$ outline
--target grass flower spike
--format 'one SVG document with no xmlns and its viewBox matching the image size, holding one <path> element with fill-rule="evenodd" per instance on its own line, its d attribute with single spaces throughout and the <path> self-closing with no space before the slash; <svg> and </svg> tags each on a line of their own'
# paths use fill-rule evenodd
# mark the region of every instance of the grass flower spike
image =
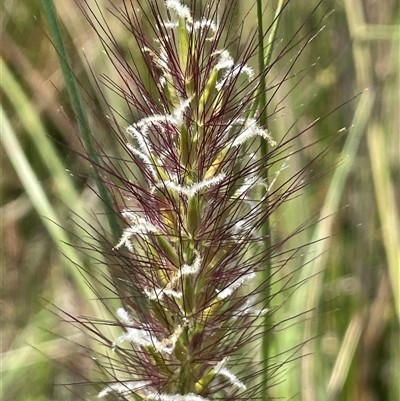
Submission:
<svg viewBox="0 0 400 401">
<path fill-rule="evenodd" d="M 204 7 L 197 1 L 190 2 L 190 7 L 177 0 L 168 0 L 163 3 L 150 1 L 138 8 L 124 0 L 124 8 L 113 10 L 133 35 L 145 62 L 151 83 L 146 87 L 143 77 L 117 49 L 104 43 L 105 49 L 125 85 L 112 87 L 126 101 L 132 116 L 138 115 L 121 128 L 110 105 L 110 112 L 116 122 L 113 134 L 126 153 L 117 160 L 105 155 L 98 167 L 115 200 L 115 210 L 124 226 L 121 237 L 103 252 L 116 294 L 123 306 L 114 311 L 116 319 L 106 323 L 120 328 L 122 333 L 114 338 L 105 338 L 98 323 L 84 324 L 114 352 L 107 362 L 98 362 L 106 377 L 98 397 L 115 397 L 126 400 L 190 401 L 256 399 L 261 396 L 260 377 L 272 375 L 256 357 L 260 347 L 260 338 L 268 336 L 272 326 L 267 331 L 260 323 L 264 318 L 271 319 L 273 310 L 267 306 L 272 296 L 268 290 L 273 272 L 268 270 L 282 242 L 265 247 L 269 233 L 262 230 L 263 225 L 284 202 L 303 185 L 301 172 L 275 191 L 269 183 L 268 168 L 284 164 L 289 141 L 270 132 L 260 119 L 257 108 L 260 91 L 259 82 L 269 70 L 257 72 L 249 65 L 258 48 L 252 40 L 246 47 L 223 34 L 229 28 L 229 6 L 221 12 L 211 2 Z M 89 8 L 85 15 L 95 27 L 96 14 Z M 143 27 L 147 23 L 151 25 L 156 38 L 150 38 Z M 260 154 L 260 143 L 268 144 L 269 153 Z M 112 41 L 112 33 L 105 28 L 100 34 Z M 277 259 L 274 267 L 276 271 L 282 262 Z M 270 277 L 263 279 L 266 270 Z"/>
</svg>

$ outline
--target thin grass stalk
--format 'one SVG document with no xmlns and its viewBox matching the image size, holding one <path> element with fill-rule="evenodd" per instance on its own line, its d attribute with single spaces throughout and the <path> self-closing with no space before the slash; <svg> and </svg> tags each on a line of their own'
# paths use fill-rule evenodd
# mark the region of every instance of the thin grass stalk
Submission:
<svg viewBox="0 0 400 401">
<path fill-rule="evenodd" d="M 355 355 L 363 329 L 365 324 L 364 317 L 357 314 L 351 320 L 346 331 L 341 347 L 335 362 L 329 382 L 327 386 L 327 399 L 331 401 L 336 400 L 342 389 L 349 373 L 351 364 Z"/>
<path fill-rule="evenodd" d="M 260 115 L 260 125 L 268 129 L 267 96 L 266 74 L 265 72 L 269 65 L 272 57 L 272 53 L 284 1 L 280 0 L 277 6 L 270 35 L 269 34 L 267 46 L 265 48 L 264 41 L 265 33 L 263 25 L 263 18 L 264 12 L 262 4 L 262 0 L 257 0 L 258 43 L 258 66 L 260 79 L 259 84 L 259 95 L 257 98 L 258 107 Z M 261 399 L 267 399 L 268 395 L 269 374 L 270 348 L 272 337 L 264 334 L 262 344 L 262 351 L 263 371 Z M 269 258 L 265 262 L 266 266 L 261 280 L 266 283 L 265 302 L 264 307 L 267 311 L 270 307 L 270 294 L 271 262 Z M 261 229 L 261 234 L 265 242 L 264 248 L 267 252 L 272 246 L 272 239 L 270 227 L 270 221 L 268 217 L 263 223 Z M 269 186 L 269 172 L 267 167 L 262 177 L 266 184 L 266 187 L 262 187 L 260 193 L 260 199 L 266 198 L 266 206 L 268 209 L 268 196 L 266 188 Z M 268 143 L 264 138 L 260 138 L 260 155 L 261 159 L 265 159 L 268 154 Z M 270 328 L 271 322 L 267 313 L 263 318 L 264 333 L 268 333 Z"/>
<path fill-rule="evenodd" d="M 260 73 L 258 105 L 260 112 L 260 122 L 261 126 L 267 127 L 266 75 L 263 73 L 266 67 L 264 55 L 264 38 L 263 17 L 262 0 L 257 0 L 258 39 L 259 40 L 258 59 L 258 66 Z M 268 367 L 270 354 L 269 350 L 272 337 L 264 333 L 262 344 L 262 359 L 263 365 L 262 390 L 261 399 L 267 399 L 268 395 L 269 373 Z M 265 301 L 264 308 L 269 309 L 269 296 L 270 298 L 269 284 L 271 273 L 271 262 L 269 258 L 265 262 L 265 269 L 261 279 L 267 284 L 265 292 Z M 263 222 L 261 229 L 261 234 L 265 242 L 265 250 L 270 249 L 272 243 L 269 218 Z M 260 137 L 260 157 L 264 160 L 268 152 L 268 143 Z M 264 332 L 268 334 L 270 326 L 270 320 L 268 314 L 263 319 Z M 266 189 L 262 187 L 260 199 L 266 198 L 266 207 L 268 207 L 268 195 Z M 262 175 L 268 187 L 268 169 L 265 169 L 265 173 Z"/>
<path fill-rule="evenodd" d="M 80 131 L 90 160 L 97 166 L 99 160 L 95 152 L 91 134 L 88 125 L 88 121 L 78 88 L 76 77 L 72 71 L 68 53 L 64 42 L 53 0 L 40 0 L 46 17 L 54 44 L 58 54 L 59 61 L 73 109 L 77 119 L 77 123 Z M 112 207 L 112 201 L 108 190 L 104 185 L 99 175 L 98 171 L 94 167 L 94 174 L 100 197 L 102 199 L 109 224 L 115 238 L 117 239 L 121 233 L 121 229 L 115 213 Z"/>
<path fill-rule="evenodd" d="M 49 138 L 42 123 L 32 105 L 16 79 L 1 56 L 0 58 L 0 71 L 2 71 L 2 79 L 0 83 L 1 88 L 13 106 L 21 124 L 26 130 L 36 147 L 37 151 L 48 170 L 52 174 L 53 182 L 58 196 L 70 209 L 73 205 L 77 209 L 77 203 L 79 200 L 79 194 L 75 187 L 71 178 L 66 169 L 54 145 Z M 80 214 L 84 211 L 80 210 L 78 213 Z"/>
</svg>

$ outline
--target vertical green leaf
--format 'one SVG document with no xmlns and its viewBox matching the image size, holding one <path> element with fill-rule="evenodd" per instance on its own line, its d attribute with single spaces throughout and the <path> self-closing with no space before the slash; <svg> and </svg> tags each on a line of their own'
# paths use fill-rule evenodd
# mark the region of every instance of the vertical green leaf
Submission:
<svg viewBox="0 0 400 401">
<path fill-rule="evenodd" d="M 82 134 L 85 145 L 89 158 L 98 166 L 99 160 L 94 148 L 92 139 L 88 124 L 87 116 L 83 107 L 83 103 L 79 92 L 76 78 L 71 68 L 68 53 L 66 49 L 61 30 L 54 4 L 52 0 L 41 0 L 42 5 L 49 27 L 52 38 L 57 51 L 59 60 L 66 84 L 67 89 L 77 121 L 79 129 Z M 121 234 L 121 229 L 119 225 L 117 217 L 113 209 L 111 197 L 108 190 L 102 182 L 96 167 L 94 167 L 94 173 L 100 196 L 103 202 L 108 221 L 115 240 L 117 241 Z"/>
<path fill-rule="evenodd" d="M 266 77 L 265 70 L 269 64 L 272 54 L 273 46 L 279 22 L 284 1 L 280 0 L 277 6 L 271 32 L 268 38 L 268 42 L 266 48 L 264 45 L 264 37 L 262 0 L 257 0 L 258 43 L 258 65 L 260 77 L 258 92 L 258 96 L 256 96 L 256 103 L 253 108 L 252 113 L 258 109 L 260 113 L 259 125 L 266 129 L 268 124 L 267 117 Z M 270 319 L 268 314 L 264 315 L 263 330 L 264 334 L 262 344 L 263 377 L 261 378 L 262 384 L 262 399 L 267 399 L 268 395 L 270 347 L 272 339 L 270 332 Z M 271 262 L 268 258 L 263 273 L 262 281 L 265 285 L 264 299 L 265 298 L 264 308 L 269 309 L 269 284 L 271 273 Z M 264 239 L 264 247 L 266 253 L 270 250 L 272 243 L 270 228 L 270 220 L 266 219 L 261 228 L 261 234 Z M 268 169 L 265 167 L 263 177 L 262 177 L 266 184 L 261 190 L 260 199 L 267 197 L 265 203 L 264 207 L 268 208 L 267 186 L 268 188 Z M 263 161 L 267 157 L 268 151 L 268 143 L 266 139 L 260 137 L 260 157 Z"/>
</svg>

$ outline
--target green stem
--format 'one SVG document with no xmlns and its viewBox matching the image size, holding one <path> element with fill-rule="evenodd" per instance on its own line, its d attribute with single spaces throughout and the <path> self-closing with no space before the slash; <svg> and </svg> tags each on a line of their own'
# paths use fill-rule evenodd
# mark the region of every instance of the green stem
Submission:
<svg viewBox="0 0 400 401">
<path fill-rule="evenodd" d="M 57 15 L 54 5 L 53 0 L 41 0 L 42 5 L 57 52 L 59 60 L 66 84 L 67 89 L 77 121 L 79 129 L 82 134 L 88 156 L 93 161 L 95 165 L 99 165 L 99 159 L 95 151 L 90 131 L 88 127 L 88 121 L 82 103 L 81 97 L 78 90 L 76 78 L 70 66 L 69 57 L 65 45 Z M 96 167 L 94 167 L 94 174 L 99 193 L 104 205 L 105 210 L 115 241 L 118 241 L 121 235 L 121 229 L 115 211 L 113 210 L 111 196 L 101 179 Z"/>
<path fill-rule="evenodd" d="M 273 47 L 282 12 L 283 6 L 286 0 L 279 0 L 275 13 L 274 18 L 272 25 L 270 34 L 268 38 L 268 44 L 264 49 L 264 37 L 262 15 L 262 0 L 257 0 L 258 35 L 259 37 L 259 57 L 258 64 L 259 62 L 260 83 L 263 82 L 263 84 L 259 86 L 255 94 L 254 101 L 247 118 L 253 118 L 256 113 L 258 106 L 260 106 L 260 97 L 266 90 L 266 79 L 265 69 L 270 63 L 272 55 Z"/>
<path fill-rule="evenodd" d="M 42 6 L 48 22 L 50 31 L 52 36 L 66 84 L 67 89 L 77 121 L 78 126 L 83 138 L 86 150 L 89 157 L 93 162 L 93 170 L 96 183 L 104 208 L 113 237 L 115 242 L 119 241 L 122 233 L 117 214 L 113 208 L 113 204 L 111 196 L 107 188 L 102 181 L 97 166 L 100 166 L 99 158 L 95 151 L 92 138 L 82 100 L 78 89 L 77 80 L 71 68 L 68 53 L 66 49 L 53 0 L 41 0 Z M 148 309 L 145 301 L 140 300 L 140 293 L 136 288 L 132 288 L 133 294 L 139 298 L 138 302 L 144 312 Z"/>
<path fill-rule="evenodd" d="M 258 38 L 259 49 L 258 50 L 258 59 L 260 78 L 258 89 L 256 94 L 254 107 L 251 108 L 251 117 L 255 114 L 257 109 L 260 111 L 259 123 L 262 127 L 267 128 L 267 112 L 266 79 L 265 69 L 270 63 L 274 42 L 279 22 L 284 0 L 279 1 L 275 14 L 273 23 L 266 48 L 264 45 L 264 38 L 263 19 L 262 0 L 257 0 Z M 268 394 L 269 362 L 271 343 L 271 336 L 268 334 L 271 326 L 268 312 L 263 318 L 262 329 L 264 333 L 262 344 L 262 361 L 263 365 L 261 381 L 262 381 L 262 388 L 261 399 L 268 400 Z M 269 306 L 270 291 L 271 261 L 267 258 L 265 268 L 262 274 L 262 281 L 265 285 L 264 295 L 265 301 L 263 307 L 268 310 Z M 264 249 L 266 253 L 271 249 L 272 243 L 270 228 L 270 222 L 267 217 L 261 228 L 261 235 L 264 239 Z M 268 198 L 267 194 L 268 182 L 268 170 L 266 167 L 263 172 L 262 177 L 266 185 L 261 188 L 261 199 L 265 198 L 264 202 L 264 207 L 268 208 Z M 260 137 L 260 156 L 262 160 L 265 160 L 268 154 L 268 141 Z"/>
</svg>

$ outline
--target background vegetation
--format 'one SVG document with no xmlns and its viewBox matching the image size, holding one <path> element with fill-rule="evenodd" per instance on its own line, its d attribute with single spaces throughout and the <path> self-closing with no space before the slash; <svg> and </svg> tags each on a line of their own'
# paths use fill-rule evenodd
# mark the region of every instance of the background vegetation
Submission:
<svg viewBox="0 0 400 401">
<path fill-rule="evenodd" d="M 293 246 L 322 238 L 289 264 L 288 271 L 295 271 L 295 282 L 311 277 L 289 300 L 276 298 L 275 305 L 282 305 L 276 318 L 283 319 L 307 311 L 296 324 L 275 335 L 273 347 L 276 354 L 313 337 L 294 356 L 304 356 L 286 367 L 280 377 L 283 381 L 275 390 L 275 396 L 307 401 L 322 400 L 375 401 L 400 399 L 400 224 L 398 211 L 400 202 L 399 89 L 399 3 L 395 0 L 337 0 L 332 7 L 336 10 L 325 19 L 326 29 L 310 43 L 294 71 L 306 71 L 286 83 L 271 105 L 281 110 L 269 125 L 273 132 L 299 131 L 355 95 L 359 95 L 308 132 L 300 146 L 319 140 L 318 144 L 291 158 L 284 174 L 294 173 L 329 145 L 329 151 L 310 176 L 326 174 L 304 190 L 303 195 L 287 204 L 285 212 L 273 221 L 273 235 L 285 237 L 305 221 L 317 222 L 295 238 Z M 0 398 L 4 400 L 73 400 L 77 397 L 61 384 L 77 381 L 91 369 L 80 360 L 78 344 L 85 344 L 90 340 L 82 337 L 79 331 L 50 312 L 52 303 L 77 315 L 102 316 L 77 265 L 90 267 L 91 260 L 66 244 L 86 236 L 71 219 L 96 226 L 93 210 L 101 210 L 98 199 L 91 189 L 94 185 L 90 166 L 72 150 L 82 150 L 56 52 L 47 34 L 46 22 L 39 1 L 3 0 L 0 15 L 2 27 L 0 69 L 1 111 L 1 260 L 2 264 L 1 319 L 2 352 Z M 105 57 L 94 32 L 89 28 L 73 1 L 62 1 L 57 4 L 74 70 L 88 94 L 89 110 L 102 109 L 99 101 L 93 98 L 95 84 L 88 67 L 113 79 L 117 79 Z M 310 13 L 312 4 L 296 1 L 286 11 L 279 26 L 277 48 L 280 39 L 287 40 Z M 235 0 L 238 22 L 249 11 L 247 29 L 251 29 L 256 14 L 247 1 Z M 117 23 L 113 32 L 123 49 L 130 49 L 133 41 Z M 97 140 L 109 142 L 97 116 L 91 123 Z M 109 99 L 118 111 L 124 109 L 124 102 L 110 92 Z M 277 1 L 271 1 L 265 14 L 266 24 L 271 21 Z M 327 8 L 322 6 L 314 19 L 322 17 Z M 106 1 L 98 1 L 101 10 L 106 7 Z M 275 359 L 291 358 L 289 353 Z"/>
</svg>

